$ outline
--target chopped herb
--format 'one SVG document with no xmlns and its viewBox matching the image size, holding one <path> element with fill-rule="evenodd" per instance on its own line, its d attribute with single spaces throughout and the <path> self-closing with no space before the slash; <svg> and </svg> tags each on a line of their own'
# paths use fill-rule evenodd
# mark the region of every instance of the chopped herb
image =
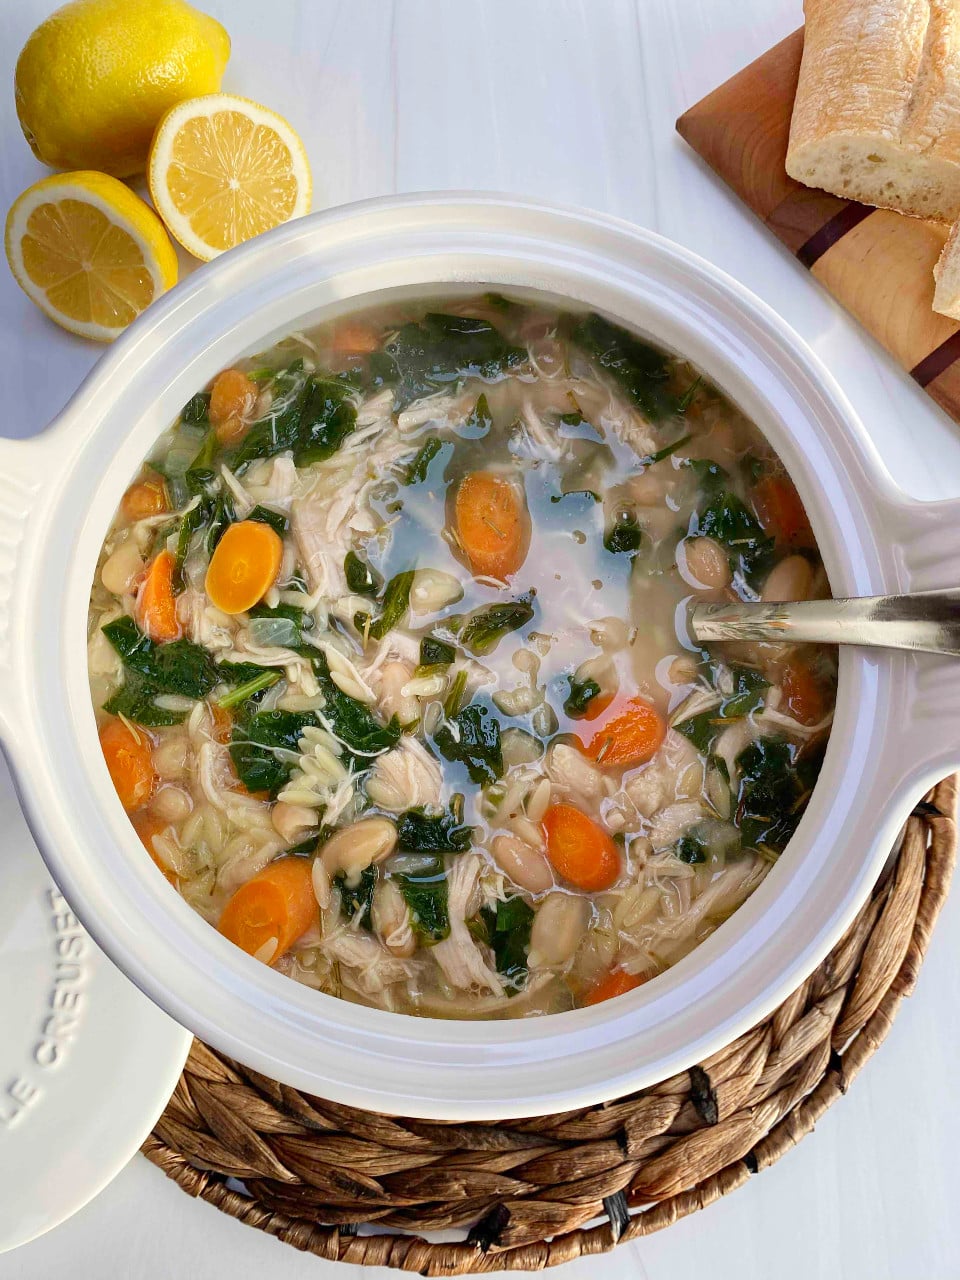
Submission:
<svg viewBox="0 0 960 1280">
<path fill-rule="evenodd" d="M 677 405 L 678 412 L 685 413 L 694 399 L 703 381 L 702 375 L 698 375 L 687 390 L 683 394 L 679 399 Z"/>
<path fill-rule="evenodd" d="M 414 578 L 414 570 L 407 570 L 391 578 L 384 592 L 382 614 L 370 625 L 369 634 L 374 639 L 381 639 L 391 630 L 403 622 L 409 606 L 409 597 Z"/>
<path fill-rule="evenodd" d="M 266 507 L 262 505 L 256 505 L 245 519 L 252 521 L 261 522 L 268 525 L 282 538 L 287 531 L 289 524 L 287 517 L 284 513 Z"/>
<path fill-rule="evenodd" d="M 443 447 L 443 442 L 437 437 L 430 437 L 423 443 L 412 461 L 407 467 L 404 481 L 405 485 L 411 485 L 425 480 L 431 463 Z"/>
<path fill-rule="evenodd" d="M 194 395 L 183 407 L 180 414 L 181 422 L 187 424 L 205 424 L 209 422 L 209 415 L 210 393 L 201 392 Z"/>
<path fill-rule="evenodd" d="M 496 908 L 486 907 L 480 913 L 487 939 L 493 950 L 497 969 L 514 993 L 523 987 L 528 973 L 527 958 L 533 921 L 535 913 L 522 897 L 517 896 L 497 903 Z"/>
<path fill-rule="evenodd" d="M 372 902 L 379 875 L 379 867 L 374 863 L 359 872 L 358 884 L 351 886 L 346 883 L 346 873 L 341 872 L 334 877 L 333 884 L 341 891 L 341 913 L 351 921 L 356 920 L 360 927 L 370 932 L 372 928 Z"/>
<path fill-rule="evenodd" d="M 574 331 L 573 339 L 603 370 L 607 371 L 647 417 L 656 421 L 675 413 L 678 407 L 676 398 L 667 388 L 669 373 L 668 359 L 663 353 L 644 343 L 626 330 L 593 313 L 582 319 Z"/>
<path fill-rule="evenodd" d="M 473 783 L 482 785 L 495 782 L 504 772 L 499 721 L 485 708 L 471 703 L 441 725 L 434 737 L 436 747 L 446 759 L 464 764 Z"/>
<path fill-rule="evenodd" d="M 470 414 L 457 425 L 456 429 L 459 436 L 469 439 L 482 439 L 488 434 L 493 424 L 493 418 L 490 411 L 486 395 L 481 394 Z"/>
<path fill-rule="evenodd" d="M 420 666 L 448 666 L 456 660 L 456 650 L 454 646 L 434 636 L 423 636 L 420 643 L 419 662 Z"/>
<path fill-rule="evenodd" d="M 352 594 L 373 597 L 377 596 L 383 585 L 383 578 L 368 562 L 360 558 L 353 550 L 347 552 L 344 562 L 344 571 L 348 588 Z"/>
<path fill-rule="evenodd" d="M 601 692 L 600 686 L 596 680 L 590 679 L 579 681 L 571 674 L 568 678 L 569 684 L 569 692 L 563 703 L 563 709 L 567 716 L 573 718 L 581 718 L 586 715 L 591 703 Z"/>
<path fill-rule="evenodd" d="M 408 852 L 439 852 L 462 853 L 469 849 L 473 832 L 471 826 L 461 825 L 452 812 L 428 813 L 423 807 L 406 810 L 397 820 L 398 843 L 401 850 Z"/>
<path fill-rule="evenodd" d="M 394 878 L 409 909 L 413 929 L 422 938 L 432 941 L 439 941 L 449 935 L 448 890 L 443 856 L 437 855 L 416 872 L 404 874 L 395 874 Z"/>
<path fill-rule="evenodd" d="M 641 548 L 644 538 L 644 534 L 634 514 L 628 511 L 620 511 L 604 538 L 604 549 L 614 554 L 634 554 Z"/>
<path fill-rule="evenodd" d="M 525 626 L 535 615 L 530 595 L 514 601 L 485 606 L 469 615 L 460 633 L 459 637 L 464 646 L 475 655 L 482 656 L 491 653 L 504 636 Z"/>
<path fill-rule="evenodd" d="M 240 780 L 249 792 L 267 792 L 273 799 L 289 779 L 303 729 L 308 726 L 317 726 L 319 722 L 314 714 L 272 710 L 255 712 L 252 716 L 240 718 L 234 723 L 229 751 Z"/>
<path fill-rule="evenodd" d="M 643 464 L 647 466 L 653 465 L 665 459 L 670 456 L 685 444 L 692 438 L 691 434 L 687 433 L 672 443 L 664 447 L 652 454 L 647 456 L 642 459 Z"/>
<path fill-rule="evenodd" d="M 103 626 L 103 633 L 120 656 L 126 669 L 134 672 L 157 693 L 175 694 L 196 699 L 204 697 L 219 681 L 212 659 L 206 649 L 185 639 L 158 645 L 141 632 L 131 617 L 125 616 Z"/>
</svg>

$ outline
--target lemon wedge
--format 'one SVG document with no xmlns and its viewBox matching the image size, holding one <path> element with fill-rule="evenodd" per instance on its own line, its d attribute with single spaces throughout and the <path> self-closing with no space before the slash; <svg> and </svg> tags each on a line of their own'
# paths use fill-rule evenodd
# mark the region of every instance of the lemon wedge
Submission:
<svg viewBox="0 0 960 1280">
<path fill-rule="evenodd" d="M 156 298 L 176 283 L 178 274 L 177 256 L 158 216 L 117 178 L 91 171 L 79 171 L 43 179 L 26 190 L 12 205 L 6 221 L 5 246 L 9 265 L 21 289 L 56 323 L 82 336 L 104 342 L 111 341 Z"/>
<path fill-rule="evenodd" d="M 288 122 L 272 111 L 246 99 L 232 95 L 211 94 L 174 105 L 160 121 L 152 143 L 148 163 L 148 182 L 153 203 L 172 235 L 194 256 L 206 261 L 264 231 L 309 211 L 311 195 L 311 175 L 303 143 Z"/>
</svg>

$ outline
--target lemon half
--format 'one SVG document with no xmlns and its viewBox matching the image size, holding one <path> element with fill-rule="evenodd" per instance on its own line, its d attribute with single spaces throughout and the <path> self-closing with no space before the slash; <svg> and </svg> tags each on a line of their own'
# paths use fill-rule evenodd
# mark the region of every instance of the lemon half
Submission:
<svg viewBox="0 0 960 1280">
<path fill-rule="evenodd" d="M 206 261 L 262 232 L 309 211 L 311 196 L 311 174 L 303 143 L 290 124 L 275 112 L 239 96 L 213 94 L 177 104 L 160 121 L 150 151 L 147 175 L 153 203 L 173 236 L 193 255 Z"/>
<path fill-rule="evenodd" d="M 157 215 L 118 179 L 88 170 L 49 177 L 28 188 L 13 204 L 6 221 L 5 246 L 9 265 L 19 285 L 52 320 L 75 333 L 100 341 L 111 341 L 158 296 L 177 283 L 177 255 Z"/>
</svg>

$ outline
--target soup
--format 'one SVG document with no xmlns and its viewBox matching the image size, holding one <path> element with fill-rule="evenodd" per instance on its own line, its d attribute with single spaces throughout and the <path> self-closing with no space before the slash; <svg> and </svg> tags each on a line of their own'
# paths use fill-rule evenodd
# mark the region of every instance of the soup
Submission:
<svg viewBox="0 0 960 1280">
<path fill-rule="evenodd" d="M 646 983 L 688 953 L 747 899 L 786 846 L 811 795 L 831 722 L 837 670 L 832 650 L 761 644 L 690 649 L 682 623 L 687 600 L 825 597 L 829 586 L 794 485 L 755 426 L 694 368 L 599 316 L 487 295 L 380 306 L 300 332 L 223 372 L 189 401 L 126 492 L 104 545 L 90 602 L 89 673 L 105 759 L 120 797 L 149 855 L 185 900 L 236 945 L 299 982 L 350 1000 L 427 1017 L 519 1017 L 590 1005 Z"/>
</svg>

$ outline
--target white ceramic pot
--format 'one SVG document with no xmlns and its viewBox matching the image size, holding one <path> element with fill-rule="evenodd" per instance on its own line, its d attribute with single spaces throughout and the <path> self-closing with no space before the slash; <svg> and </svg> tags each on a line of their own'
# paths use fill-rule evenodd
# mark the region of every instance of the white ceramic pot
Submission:
<svg viewBox="0 0 960 1280">
<path fill-rule="evenodd" d="M 208 1043 L 267 1075 L 337 1101 L 414 1116 L 470 1119 L 545 1113 L 611 1098 L 670 1075 L 719 1048 L 767 1013 L 816 967 L 862 905 L 909 811 L 929 785 L 960 762 L 960 664 L 924 655 L 843 652 L 834 726 L 820 780 L 795 837 L 755 895 L 699 948 L 655 981 L 613 1002 L 539 1019 L 477 1023 L 419 1019 L 365 1008 L 316 993 L 271 971 L 229 944 L 172 892 L 148 861 L 114 793 L 98 745 L 85 665 L 88 594 L 99 548 L 123 490 L 151 444 L 194 391 L 235 359 L 384 288 L 428 294 L 437 283 L 468 282 L 503 288 L 531 286 L 604 311 L 692 360 L 758 423 L 785 462 L 807 507 L 835 595 L 911 591 L 956 583 L 960 546 L 960 503 L 909 500 L 884 471 L 864 430 L 827 371 L 775 314 L 730 278 L 664 239 L 611 218 L 503 197 L 444 194 L 370 201 L 309 217 L 273 232 L 203 268 L 152 308 L 113 346 L 47 433 L 27 442 L 0 441 L 0 728 L 33 832 L 54 877 L 104 951 L 156 1002 Z"/>
</svg>

